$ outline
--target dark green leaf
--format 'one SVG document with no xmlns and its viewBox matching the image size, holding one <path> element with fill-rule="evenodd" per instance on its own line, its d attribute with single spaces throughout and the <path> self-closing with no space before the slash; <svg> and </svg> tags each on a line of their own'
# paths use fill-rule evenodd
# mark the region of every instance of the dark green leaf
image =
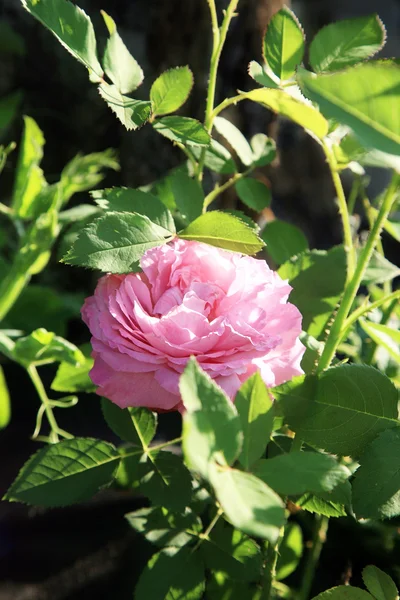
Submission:
<svg viewBox="0 0 400 600">
<path fill-rule="evenodd" d="M 93 81 L 98 81 L 103 77 L 103 72 L 97 57 L 96 46 L 96 40 L 92 22 L 85 12 L 77 6 L 66 0 L 21 0 L 24 7 L 46 27 L 55 35 L 58 40 L 73 56 L 87 67 Z"/>
<path fill-rule="evenodd" d="M 193 146 L 200 146 L 204 147 L 209 146 L 211 139 L 203 125 L 198 121 L 192 118 L 177 116 L 168 116 L 157 120 L 153 124 L 154 129 L 159 133 L 171 140 L 175 142 L 179 142 L 185 145 Z"/>
<path fill-rule="evenodd" d="M 261 236 L 266 244 L 268 252 L 276 263 L 283 264 L 293 256 L 297 255 L 308 249 L 308 242 L 303 232 L 297 227 L 289 223 L 277 219 L 268 223 L 262 232 Z"/>
<path fill-rule="evenodd" d="M 183 427 L 183 448 L 186 460 L 191 467 L 207 478 L 211 461 L 217 460 L 222 464 L 231 465 L 241 452 L 242 435 L 240 419 L 234 406 L 226 395 L 198 365 L 193 357 L 188 363 L 183 374 L 180 379 L 180 390 L 185 409 Z"/>
<path fill-rule="evenodd" d="M 282 495 L 299 495 L 308 492 L 316 493 L 331 490 L 349 478 L 350 472 L 347 468 L 341 465 L 331 456 L 319 453 L 309 452 L 292 452 L 269 459 L 261 459 L 253 466 L 253 473 L 278 493 Z"/>
<path fill-rule="evenodd" d="M 344 20 L 329 24 L 318 32 L 310 45 L 309 58 L 312 68 L 317 72 L 339 70 L 356 64 L 374 55 L 383 47 L 385 40 L 385 29 L 377 14 L 373 14 L 352 19 Z"/>
<path fill-rule="evenodd" d="M 99 87 L 99 92 L 102 98 L 106 101 L 108 105 L 127 130 L 134 130 L 140 127 L 146 123 L 150 117 L 151 113 L 151 103 L 148 101 L 142 101 L 133 99 L 125 95 L 121 94 L 115 85 L 110 85 L 104 82 Z"/>
<path fill-rule="evenodd" d="M 358 517 L 381 519 L 386 518 L 391 518 L 400 514 L 400 473 L 399 466 L 400 444 L 400 428 L 396 427 L 383 432 L 366 448 L 359 461 L 361 467 L 356 471 L 353 483 L 353 502 L 354 510 Z"/>
<path fill-rule="evenodd" d="M 250 178 L 242 178 L 235 184 L 235 188 L 240 200 L 250 208 L 258 212 L 269 206 L 271 202 L 271 191 L 263 182 Z"/>
<path fill-rule="evenodd" d="M 239 457 L 240 462 L 246 470 L 258 459 L 263 455 L 270 438 L 272 432 L 274 415 L 272 409 L 272 403 L 265 385 L 258 371 L 246 381 L 241 387 L 237 393 L 235 399 L 235 406 L 238 412 L 240 418 L 244 436 L 242 451 Z"/>
<path fill-rule="evenodd" d="M 9 392 L 2 367 L 0 366 L 0 430 L 5 428 L 8 424 L 11 418 L 11 408 Z"/>
<path fill-rule="evenodd" d="M 178 234 L 181 239 L 195 240 L 229 250 L 251 255 L 256 253 L 261 250 L 264 244 L 253 230 L 241 220 L 232 215 L 218 211 L 210 211 L 199 217 Z"/>
<path fill-rule="evenodd" d="M 378 600 L 398 600 L 398 591 L 394 582 L 390 576 L 375 566 L 369 565 L 363 569 L 362 574 L 363 580 L 365 585 L 371 594 Z"/>
<path fill-rule="evenodd" d="M 263 44 L 263 53 L 265 60 L 276 76 L 282 80 L 286 80 L 293 76 L 296 68 L 303 58 L 305 37 L 301 26 L 295 14 L 285 5 L 283 8 L 273 15 L 268 24 Z"/>
<path fill-rule="evenodd" d="M 127 273 L 138 269 L 138 261 L 149 248 L 162 244 L 166 241 L 165 236 L 168 232 L 150 221 L 147 217 L 134 213 L 126 213 L 110 212 L 91 223 L 83 230 L 69 252 L 63 259 L 66 264 L 82 266 L 100 270 L 104 272 L 119 273 Z"/>
<path fill-rule="evenodd" d="M 150 91 L 150 96 L 153 114 L 157 116 L 163 115 L 174 112 L 180 108 L 186 101 L 189 95 L 193 85 L 193 76 L 189 67 L 185 66 L 166 71 L 159 76 L 153 84 Z"/>
<path fill-rule="evenodd" d="M 153 438 L 156 432 L 157 420 L 156 415 L 146 408 L 130 407 L 122 409 L 115 404 L 103 397 L 101 403 L 103 415 L 108 425 L 113 430 L 115 434 L 125 441 L 140 447 L 146 448 Z"/>
<path fill-rule="evenodd" d="M 185 513 L 176 513 L 168 512 L 165 508 L 155 507 L 143 508 L 125 515 L 125 517 L 133 528 L 140 533 L 145 536 L 148 541 L 160 547 L 181 547 L 195 540 L 197 534 L 201 532 L 202 526 L 200 519 L 190 509 L 186 509 Z"/>
<path fill-rule="evenodd" d="M 304 94 L 312 100 L 318 103 L 321 110 L 326 117 L 331 118 L 351 128 L 363 144 L 381 151 L 400 156 L 400 113 L 397 109 L 399 96 L 398 91 L 400 84 L 400 66 L 394 63 L 377 61 L 372 61 L 339 72 L 319 75 L 315 75 L 302 69 L 298 73 L 297 78 Z"/>
<path fill-rule="evenodd" d="M 0 134 L 3 134 L 5 130 L 11 123 L 15 117 L 22 100 L 22 93 L 18 91 L 4 97 L 0 99 Z"/>
<path fill-rule="evenodd" d="M 213 122 L 215 128 L 218 132 L 228 143 L 235 152 L 244 165 L 248 166 L 253 163 L 254 158 L 252 148 L 240 130 L 232 123 L 228 120 L 222 117 L 216 117 Z"/>
<path fill-rule="evenodd" d="M 74 438 L 44 447 L 30 457 L 5 495 L 4 499 L 35 505 L 51 507 L 62 506 L 83 501 L 92 497 L 100 488 L 108 485 L 111 481 L 118 466 L 119 457 L 114 447 L 110 444 L 99 440 L 87 438 Z"/>
<path fill-rule="evenodd" d="M 118 33 L 116 25 L 113 19 L 103 11 L 101 11 L 110 35 L 107 41 L 103 61 L 105 73 L 115 85 L 118 90 L 123 94 L 129 93 L 135 90 L 143 81 L 143 71 L 137 62 L 129 52 Z"/>
<path fill-rule="evenodd" d="M 208 600 L 254 600 L 259 598 L 257 589 L 254 584 L 252 585 L 246 582 L 232 581 L 230 577 L 223 571 L 212 571 L 207 579 L 206 592 L 205 598 Z"/>
<path fill-rule="evenodd" d="M 346 481 L 339 485 L 330 492 L 320 492 L 317 496 L 310 493 L 305 494 L 300 498 L 296 500 L 296 505 L 300 506 L 303 510 L 325 516 L 338 518 L 347 515 L 347 509 L 351 511 L 351 495 L 352 490 L 349 481 Z"/>
<path fill-rule="evenodd" d="M 151 558 L 148 564 L 143 571 L 135 590 L 135 600 L 200 600 L 203 596 L 205 584 L 205 579 L 204 568 L 197 554 L 193 554 L 184 549 L 168 548 L 156 554 Z"/>
<path fill-rule="evenodd" d="M 170 180 L 175 202 L 177 207 L 186 223 L 190 223 L 202 214 L 204 198 L 203 190 L 197 181 L 196 181 L 183 171 L 177 171 L 171 176 Z"/>
<path fill-rule="evenodd" d="M 114 187 L 102 190 L 97 190 L 91 194 L 99 206 L 103 209 L 108 211 L 127 212 L 134 212 L 147 217 L 154 223 L 175 234 L 175 225 L 171 213 L 159 199 L 158 197 L 150 193 L 138 189 Z"/>
<path fill-rule="evenodd" d="M 301 558 L 303 550 L 303 539 L 301 527 L 296 523 L 289 523 L 285 528 L 284 536 L 279 547 L 279 554 L 277 564 L 276 578 L 279 581 L 287 577 L 296 570 Z"/>
<path fill-rule="evenodd" d="M 338 586 L 324 592 L 313 598 L 313 600 L 373 600 L 373 597 L 367 592 L 359 588 L 348 586 Z"/>
</svg>

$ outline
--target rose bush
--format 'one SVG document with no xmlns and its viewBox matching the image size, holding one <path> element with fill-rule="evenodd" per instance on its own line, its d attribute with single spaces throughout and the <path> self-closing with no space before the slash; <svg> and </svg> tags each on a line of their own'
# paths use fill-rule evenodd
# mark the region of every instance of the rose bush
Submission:
<svg viewBox="0 0 400 600">
<path fill-rule="evenodd" d="M 291 287 L 269 268 L 265 261 L 222 250 L 202 243 L 177 239 L 173 243 L 152 248 L 145 253 L 141 261 L 143 272 L 124 275 L 106 275 L 99 280 L 94 296 L 87 298 L 81 313 L 92 334 L 94 365 L 90 375 L 99 393 L 121 406 L 145 406 L 155 410 L 170 411 L 182 408 L 178 385 L 179 379 L 190 356 L 194 355 L 203 369 L 233 398 L 242 382 L 258 369 L 267 386 L 278 385 L 303 372 L 299 364 L 305 350 L 298 337 L 301 331 L 301 314 L 295 306 L 287 302 Z"/>
</svg>

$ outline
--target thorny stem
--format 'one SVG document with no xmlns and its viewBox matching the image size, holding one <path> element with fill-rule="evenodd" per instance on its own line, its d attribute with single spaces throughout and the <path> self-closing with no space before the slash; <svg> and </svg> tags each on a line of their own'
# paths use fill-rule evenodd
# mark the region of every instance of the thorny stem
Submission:
<svg viewBox="0 0 400 600">
<path fill-rule="evenodd" d="M 205 197 L 203 207 L 203 212 L 205 212 L 208 207 L 217 197 L 235 184 L 236 182 L 245 177 L 255 169 L 252 167 L 242 172 L 234 174 L 230 179 L 220 186 L 218 185 Z"/>
<path fill-rule="evenodd" d="M 300 592 L 297 597 L 297 600 L 309 600 L 310 593 L 314 578 L 316 568 L 318 564 L 322 549 L 326 539 L 329 522 L 329 518 L 318 514 L 315 518 L 315 525 L 313 534 L 312 545 L 307 555 L 305 568 L 303 574 Z"/>
<path fill-rule="evenodd" d="M 284 533 L 284 526 L 280 530 L 279 536 L 277 541 L 274 545 L 270 542 L 267 542 L 267 549 L 265 555 L 265 574 L 263 579 L 262 592 L 262 598 L 266 600 L 270 600 L 274 581 L 275 581 L 277 564 L 279 556 L 279 551 L 280 545 L 283 539 Z"/>
<path fill-rule="evenodd" d="M 203 542 L 204 540 L 208 540 L 211 532 L 214 527 L 220 518 L 223 514 L 224 510 L 220 507 L 218 507 L 218 509 L 214 517 L 204 532 L 200 534 L 198 534 L 199 539 L 197 543 L 193 548 L 191 553 L 192 553 L 196 552 Z"/>
</svg>

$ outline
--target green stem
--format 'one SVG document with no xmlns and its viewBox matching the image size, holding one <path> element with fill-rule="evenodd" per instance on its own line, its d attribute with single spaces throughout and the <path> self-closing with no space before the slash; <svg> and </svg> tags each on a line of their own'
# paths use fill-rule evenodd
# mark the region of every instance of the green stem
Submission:
<svg viewBox="0 0 400 600">
<path fill-rule="evenodd" d="M 329 517 L 318 515 L 315 518 L 315 525 L 313 534 L 312 545 L 308 553 L 302 579 L 301 588 L 296 600 L 309 600 L 311 590 L 316 570 L 324 543 L 325 543 L 329 522 Z"/>
<path fill-rule="evenodd" d="M 264 600 L 270 600 L 273 586 L 276 576 L 277 565 L 279 554 L 279 550 L 284 534 L 284 527 L 282 527 L 277 541 L 274 545 L 273 543 L 267 542 L 267 550 L 265 556 L 265 571 L 263 579 L 262 588 L 262 593 L 261 598 Z"/>
<path fill-rule="evenodd" d="M 382 317 L 381 324 L 386 324 L 390 317 L 390 315 L 396 306 L 397 305 L 397 301 L 400 297 L 400 289 L 390 294 L 381 298 L 370 304 L 361 306 L 352 313 L 350 315 L 346 320 L 343 326 L 343 331 L 341 336 L 341 340 L 344 339 L 350 327 L 361 317 L 384 304 L 390 303 L 385 311 Z"/>
<path fill-rule="evenodd" d="M 181 149 L 181 150 L 186 156 L 192 165 L 194 171 L 197 167 L 197 162 L 194 156 L 191 151 L 187 148 L 182 143 L 175 141 L 175 145 Z"/>
<path fill-rule="evenodd" d="M 174 439 L 157 445 L 151 446 L 148 449 L 149 452 L 161 450 L 162 449 L 169 446 L 180 443 L 182 441 L 182 437 L 179 437 Z"/>
<path fill-rule="evenodd" d="M 210 64 L 208 89 L 207 93 L 205 117 L 204 124 L 207 131 L 211 133 L 214 118 L 213 113 L 215 99 L 217 76 L 219 63 L 221 55 L 225 42 L 230 23 L 233 17 L 238 4 L 239 0 L 230 0 L 220 29 L 218 29 L 218 23 L 215 2 L 215 0 L 207 0 L 209 7 L 212 24 L 213 38 L 213 46 Z M 206 149 L 204 148 L 201 153 L 196 174 L 198 181 L 201 181 L 203 173 Z"/>
<path fill-rule="evenodd" d="M 354 274 L 347 285 L 339 308 L 325 343 L 325 346 L 319 361 L 317 369 L 317 373 L 322 371 L 328 368 L 334 356 L 341 337 L 342 330 L 350 311 L 377 242 L 381 233 L 384 224 L 389 214 L 397 195 L 397 189 L 400 183 L 400 174 L 394 173 L 383 200 L 377 216 L 365 245 L 360 255 Z"/>
<path fill-rule="evenodd" d="M 223 514 L 224 510 L 220 507 L 218 507 L 217 511 L 214 517 L 206 529 L 203 533 L 198 534 L 199 539 L 195 546 L 193 548 L 191 554 L 192 554 L 197 551 L 199 547 L 200 547 L 204 540 L 208 540 L 211 532 L 214 527 L 220 518 Z"/>
<path fill-rule="evenodd" d="M 230 179 L 220 186 L 218 185 L 205 197 L 203 207 L 203 212 L 205 212 L 209 205 L 220 195 L 225 191 L 234 185 L 236 182 L 245 177 L 254 170 L 254 166 L 240 173 L 235 173 Z"/>
<path fill-rule="evenodd" d="M 296 435 L 293 440 L 292 443 L 290 450 L 290 452 L 301 451 L 302 447 L 303 441 L 298 435 Z"/>
<path fill-rule="evenodd" d="M 35 366 L 31 364 L 27 369 L 28 374 L 32 382 L 35 387 L 39 397 L 44 407 L 44 411 L 46 415 L 51 430 L 50 439 L 53 444 L 59 442 L 59 435 L 60 431 L 52 409 L 51 403 L 48 397 L 45 389 L 41 379 Z M 36 428 L 35 431 L 36 434 Z"/>
<path fill-rule="evenodd" d="M 322 145 L 331 174 L 337 197 L 339 209 L 341 217 L 343 230 L 344 246 L 347 258 L 347 282 L 351 279 L 354 273 L 356 264 L 356 256 L 353 244 L 351 227 L 350 223 L 349 212 L 346 200 L 335 157 L 330 147 L 326 143 L 322 142 Z"/>
<path fill-rule="evenodd" d="M 353 182 L 352 186 L 347 203 L 349 215 L 353 214 L 355 208 L 355 204 L 359 193 L 361 183 L 360 178 L 358 175 Z"/>
</svg>

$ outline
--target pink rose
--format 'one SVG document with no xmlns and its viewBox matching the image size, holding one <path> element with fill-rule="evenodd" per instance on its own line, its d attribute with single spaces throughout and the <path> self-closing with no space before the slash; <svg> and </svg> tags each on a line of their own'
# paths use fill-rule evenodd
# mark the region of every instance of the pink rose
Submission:
<svg viewBox="0 0 400 600">
<path fill-rule="evenodd" d="M 171 243 L 148 250 L 141 259 L 142 272 L 123 275 L 106 275 L 99 280 L 94 296 L 87 298 L 82 309 L 82 315 L 92 334 L 94 366 L 90 374 L 99 395 L 106 397 L 121 407 L 144 406 L 157 411 L 183 410 L 178 385 L 180 376 L 190 356 L 194 355 L 202 368 L 233 398 L 241 384 L 258 369 L 267 386 L 278 385 L 303 372 L 299 365 L 305 349 L 299 340 L 302 318 L 298 309 L 287 301 L 291 287 L 269 268 L 266 262 L 200 243 L 177 239 Z"/>
</svg>

